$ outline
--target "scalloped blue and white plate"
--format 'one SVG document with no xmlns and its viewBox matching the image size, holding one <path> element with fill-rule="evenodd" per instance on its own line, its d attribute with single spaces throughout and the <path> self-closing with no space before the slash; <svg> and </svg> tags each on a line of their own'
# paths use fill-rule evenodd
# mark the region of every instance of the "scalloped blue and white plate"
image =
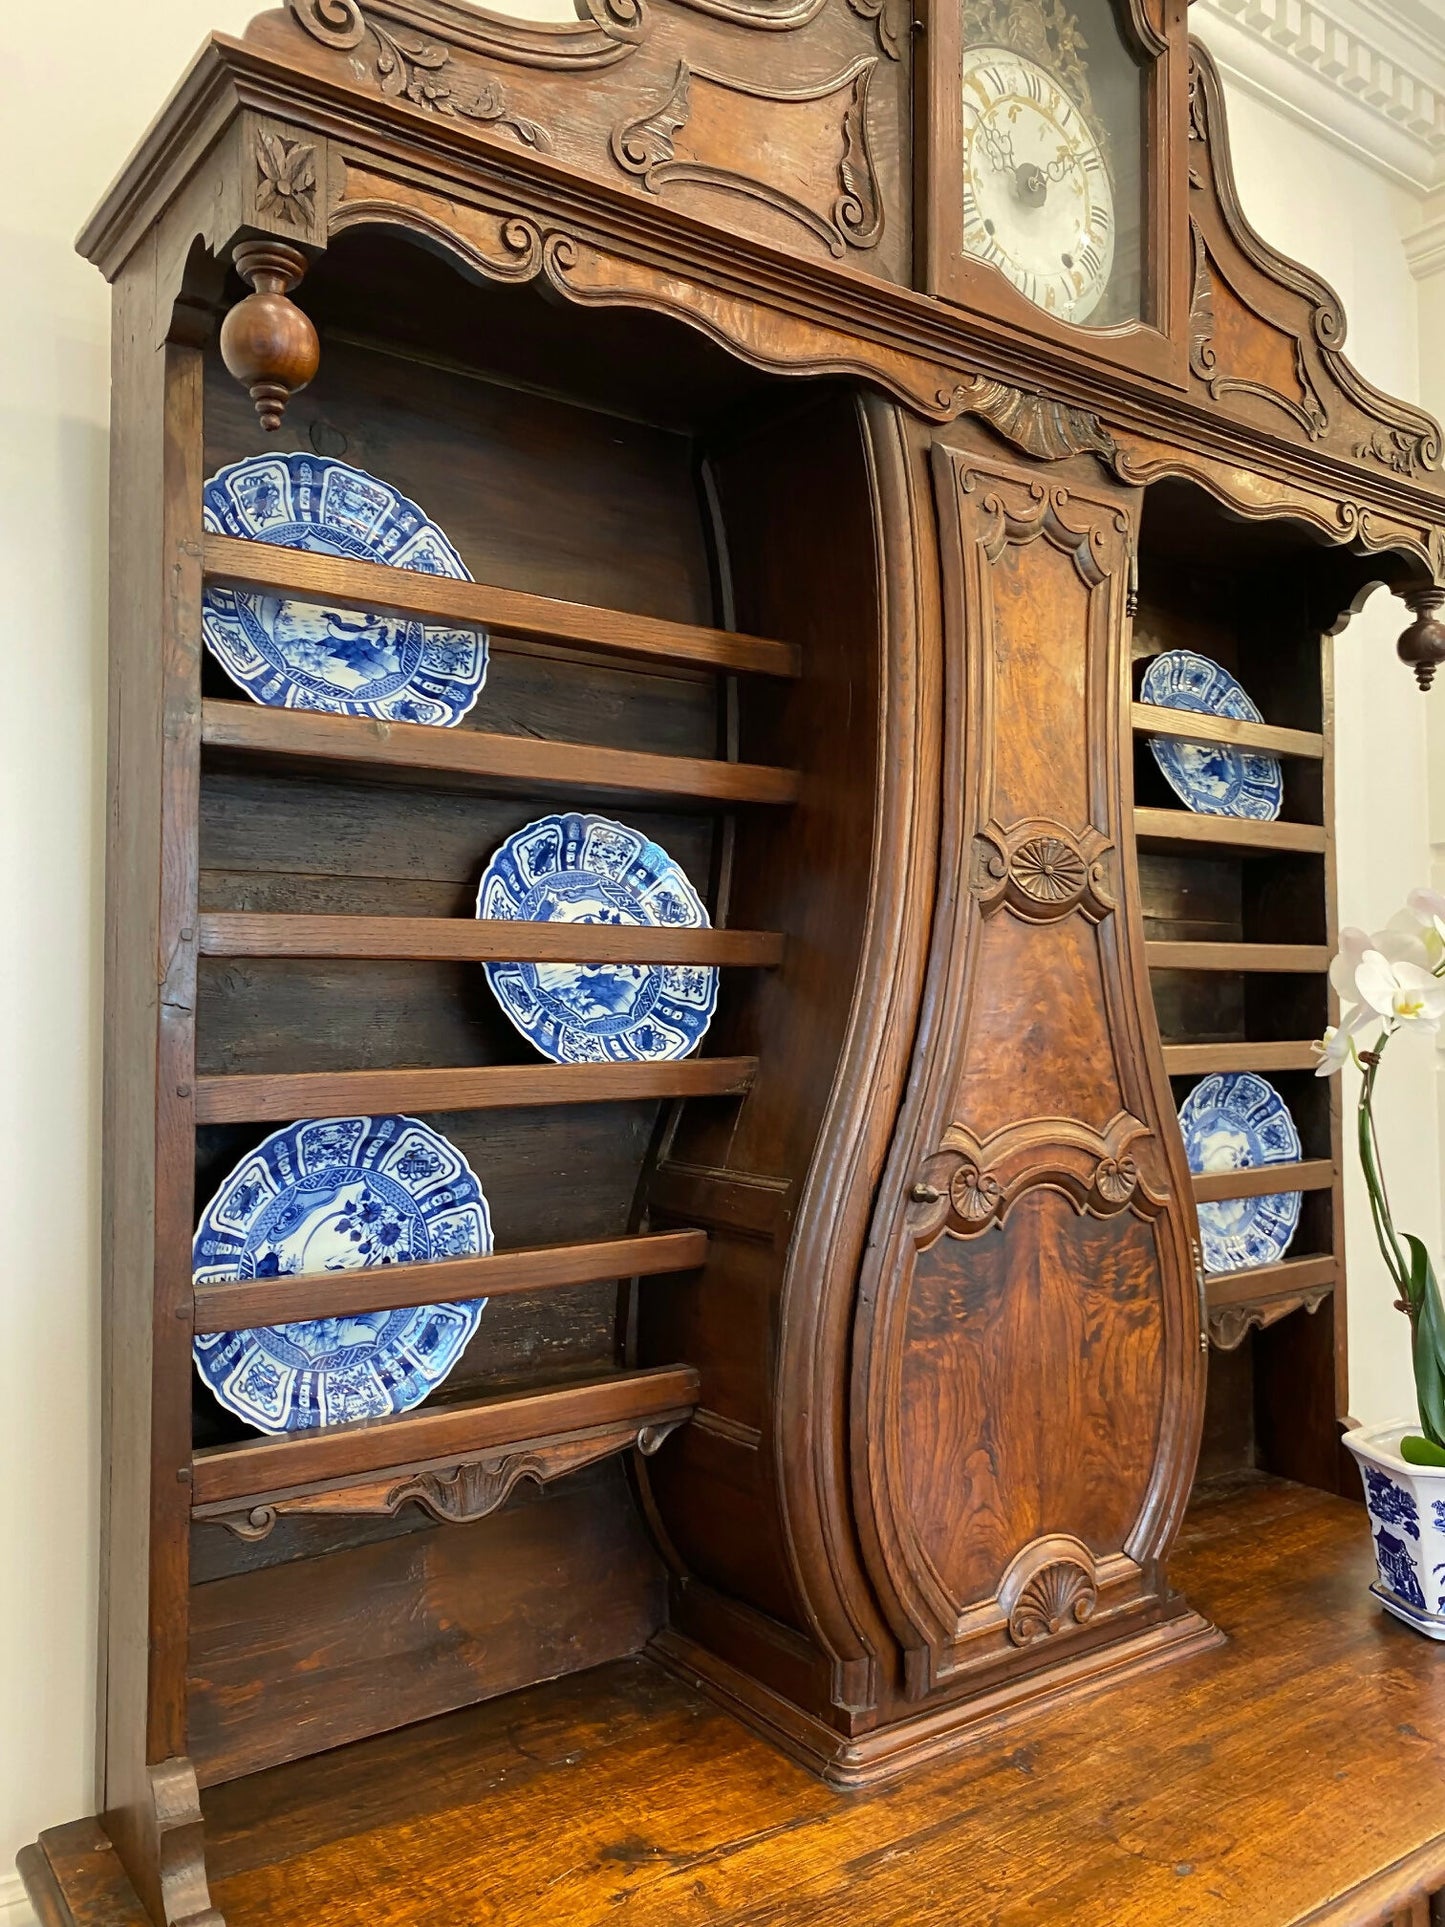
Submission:
<svg viewBox="0 0 1445 1927">
<path fill-rule="evenodd" d="M 541 817 L 507 839 L 493 856 L 481 880 L 477 903 L 478 918 L 709 928 L 707 910 L 682 868 L 644 834 L 603 816 L 571 813 Z M 491 989 L 513 1024 L 543 1055 L 557 1063 L 672 1060 L 685 1057 L 698 1045 L 714 1014 L 718 988 L 717 967 L 694 965 L 584 965 L 519 963 L 486 964 Z"/>
<path fill-rule="evenodd" d="M 1217 1174 L 1299 1161 L 1302 1146 L 1292 1115 L 1275 1087 L 1253 1072 L 1213 1073 L 1194 1087 L 1180 1108 L 1179 1118 L 1190 1170 L 1196 1174 Z M 1284 1256 L 1298 1226 L 1303 1199 L 1298 1191 L 1199 1204 L 1198 1210 L 1204 1265 L 1211 1274 L 1271 1264 Z"/>
<path fill-rule="evenodd" d="M 257 592 L 211 587 L 204 593 L 202 621 L 204 641 L 234 681 L 258 703 L 443 726 L 455 725 L 472 708 L 486 679 L 488 638 L 482 630 L 444 628 L 379 614 L 338 609 Z M 384 482 L 342 462 L 312 455 L 273 453 L 224 467 L 204 485 L 203 523 L 210 532 L 468 581 L 472 578 L 448 539 L 417 505 Z"/>
<path fill-rule="evenodd" d="M 192 1244 L 196 1285 L 342 1271 L 486 1254 L 493 1248 L 489 1209 L 479 1182 L 456 1147 L 416 1118 L 393 1114 L 305 1120 L 273 1133 L 238 1163 L 206 1208 Z M 449 1374 L 476 1330 L 486 1299 L 198 1336 L 193 1353 L 201 1376 L 222 1406 L 262 1432 L 281 1433 L 404 1412 L 419 1404 Z"/>
<path fill-rule="evenodd" d="M 1265 820 L 1278 819 L 1283 803 L 1283 774 L 1279 759 L 1218 744 L 1194 744 L 1167 737 L 1151 736 L 1148 741 L 1161 772 L 1180 799 L 1195 813 Z M 1172 650 L 1155 657 L 1143 678 L 1140 695 L 1144 703 L 1261 723 L 1260 711 L 1234 677 L 1218 663 L 1191 651 Z"/>
</svg>

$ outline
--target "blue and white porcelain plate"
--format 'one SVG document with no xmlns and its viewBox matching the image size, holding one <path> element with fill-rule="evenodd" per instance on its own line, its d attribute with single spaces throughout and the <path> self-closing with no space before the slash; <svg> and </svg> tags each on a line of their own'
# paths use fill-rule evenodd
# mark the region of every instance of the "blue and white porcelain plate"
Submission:
<svg viewBox="0 0 1445 1927">
<path fill-rule="evenodd" d="M 1218 744 L 1195 744 L 1153 735 L 1148 739 L 1158 766 L 1175 793 L 1195 813 L 1269 820 L 1278 819 L 1283 803 L 1283 777 L 1279 759 Z M 1193 652 L 1175 649 L 1155 657 L 1142 680 L 1141 702 L 1256 722 L 1264 718 L 1237 680 L 1217 662 Z"/>
<path fill-rule="evenodd" d="M 483 630 L 443 628 L 380 614 L 338 609 L 256 592 L 212 587 L 204 593 L 202 624 L 205 642 L 233 679 L 258 703 L 444 726 L 456 724 L 474 705 L 486 677 L 489 644 Z M 221 469 L 203 488 L 204 526 L 212 532 L 467 581 L 473 579 L 449 541 L 419 507 L 386 483 L 343 462 L 310 455 L 275 453 L 251 458 Z"/>
<path fill-rule="evenodd" d="M 488 1205 L 478 1180 L 457 1148 L 418 1119 L 393 1114 L 305 1120 L 275 1132 L 239 1162 L 206 1208 L 192 1244 L 196 1285 L 377 1267 L 490 1253 L 493 1244 Z M 419 1404 L 451 1371 L 477 1328 L 485 1298 L 200 1336 L 193 1344 L 199 1374 L 223 1406 L 262 1432 L 279 1433 L 404 1412 Z"/>
<path fill-rule="evenodd" d="M 492 858 L 479 884 L 478 918 L 708 928 L 707 910 L 681 867 L 641 833 L 602 816 L 570 813 L 539 818 L 507 839 Z M 557 1063 L 670 1060 L 685 1057 L 697 1046 L 715 1013 L 718 969 L 699 965 L 540 964 L 520 962 L 485 965 L 492 989 L 512 1023 L 545 1056 Z"/>
<path fill-rule="evenodd" d="M 1178 1113 L 1190 1170 L 1196 1174 L 1218 1174 L 1300 1160 L 1301 1142 L 1290 1111 L 1272 1084 L 1251 1072 L 1213 1074 L 1202 1080 L 1187 1096 Z M 1299 1191 L 1200 1204 L 1198 1211 L 1205 1269 L 1213 1274 L 1273 1263 L 1284 1256 L 1298 1225 L 1303 1200 Z"/>
</svg>

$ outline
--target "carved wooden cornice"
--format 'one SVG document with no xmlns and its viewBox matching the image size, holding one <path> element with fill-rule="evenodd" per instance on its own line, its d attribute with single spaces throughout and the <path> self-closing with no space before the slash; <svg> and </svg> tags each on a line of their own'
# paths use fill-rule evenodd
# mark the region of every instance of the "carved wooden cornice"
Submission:
<svg viewBox="0 0 1445 1927">
<path fill-rule="evenodd" d="M 1297 409 L 1263 406 L 1219 384 L 1230 370 L 1218 360 L 1185 393 L 1137 372 L 1102 368 L 1083 351 L 1035 344 L 995 323 L 868 274 L 818 248 L 812 258 L 722 227 L 623 182 L 587 177 L 496 123 L 429 109 L 376 86 L 370 73 L 308 71 L 260 43 L 214 36 L 81 237 L 81 249 L 111 277 L 169 202 L 178 200 L 168 241 L 178 287 L 190 245 L 179 231 L 190 223 L 216 254 L 248 230 L 296 236 L 290 215 L 258 207 L 269 183 L 263 163 L 252 168 L 250 194 L 196 187 L 188 217 L 183 185 L 222 142 L 253 139 L 262 125 L 286 146 L 268 149 L 270 168 L 297 143 L 316 148 L 317 245 L 346 226 L 379 221 L 413 229 L 491 278 L 516 281 L 542 275 L 567 299 L 586 305 L 632 305 L 679 319 L 765 370 L 843 374 L 869 381 L 935 422 L 977 412 L 1017 445 L 1048 459 L 1088 448 L 1133 482 L 1163 471 L 1195 473 L 1243 514 L 1299 512 L 1331 540 L 1414 557 L 1419 579 L 1445 573 L 1445 479 L 1436 468 L 1438 433 L 1428 418 L 1375 392 L 1339 354 L 1339 305 L 1319 281 L 1276 255 L 1254 236 L 1206 159 L 1221 142 L 1208 62 L 1201 63 L 1198 149 L 1220 216 L 1203 222 L 1217 308 L 1225 272 L 1297 296 L 1310 379 L 1331 422 L 1331 434 L 1313 435 Z M 1152 467 L 1156 452 L 1184 444 L 1193 466 Z"/>
</svg>

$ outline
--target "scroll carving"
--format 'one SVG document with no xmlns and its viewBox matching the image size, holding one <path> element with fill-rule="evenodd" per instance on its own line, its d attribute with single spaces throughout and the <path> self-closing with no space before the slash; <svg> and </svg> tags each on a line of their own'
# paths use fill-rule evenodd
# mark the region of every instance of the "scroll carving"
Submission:
<svg viewBox="0 0 1445 1927">
<path fill-rule="evenodd" d="M 1319 276 L 1276 251 L 1255 232 L 1244 213 L 1233 178 L 1219 80 L 1207 52 L 1195 44 L 1190 68 L 1190 171 L 1195 270 L 1190 369 L 1214 401 L 1244 394 L 1281 408 L 1310 441 L 1325 443 L 1346 459 L 1379 465 L 1391 474 L 1411 479 L 1438 467 L 1441 451 L 1440 428 L 1422 411 L 1385 394 L 1363 378 L 1343 354 L 1346 320 L 1338 297 Z"/>
<path fill-rule="evenodd" d="M 967 1239 L 1005 1220 L 1012 1205 L 1043 1183 L 1067 1196 L 1078 1212 L 1106 1219 L 1131 1206 L 1139 1216 L 1152 1217 L 1163 1208 L 1168 1196 L 1154 1181 L 1143 1179 L 1140 1161 L 1151 1157 L 1156 1143 L 1148 1126 L 1127 1113 L 1120 1113 L 1102 1135 L 1080 1124 L 1051 1119 L 1052 1141 L 1042 1144 L 1030 1126 L 1017 1127 L 981 1141 L 961 1123 L 950 1124 L 934 1152 L 926 1160 L 909 1194 L 914 1240 L 924 1250 L 941 1235 Z"/>
<path fill-rule="evenodd" d="M 365 60 L 355 58 L 352 65 L 375 80 L 384 96 L 405 100 L 425 111 L 505 128 L 526 146 L 550 152 L 552 139 L 540 125 L 510 110 L 502 85 L 487 75 L 476 75 L 463 84 L 455 79 L 452 50 L 413 31 L 387 26 L 367 14 L 355 0 L 289 0 L 294 17 L 315 39 L 336 50 L 349 51 L 373 43 Z"/>
<path fill-rule="evenodd" d="M 957 385 L 951 397 L 941 396 L 940 401 L 950 400 L 968 412 L 982 417 L 1006 440 L 1037 459 L 1053 461 L 1089 451 L 1109 460 L 1115 452 L 1114 438 L 1095 415 L 1033 391 L 1022 390 L 979 375 L 969 383 Z"/>
<path fill-rule="evenodd" d="M 1190 370 L 1204 383 L 1213 401 L 1227 394 L 1249 395 L 1282 409 L 1315 441 L 1326 433 L 1330 417 L 1310 375 L 1303 344 L 1255 315 L 1250 321 L 1254 342 L 1268 344 L 1283 368 L 1291 363 L 1299 394 L 1292 396 L 1279 387 L 1222 366 L 1216 343 L 1216 285 L 1208 250 L 1197 223 L 1192 226 L 1194 257 L 1194 289 L 1191 310 Z M 1242 304 L 1227 290 L 1221 295 L 1238 309 Z"/>
<path fill-rule="evenodd" d="M 867 56 L 831 80 L 800 90 L 773 90 L 704 70 L 680 58 L 667 93 L 639 114 L 618 124 L 610 141 L 617 166 L 639 179 L 648 191 L 660 194 L 670 183 L 707 186 L 750 197 L 801 223 L 840 258 L 849 248 L 870 249 L 882 238 L 884 219 L 882 194 L 869 144 L 867 121 L 868 89 L 877 58 Z M 774 113 L 757 119 L 757 147 L 764 147 L 774 114 L 833 100 L 844 96 L 842 114 L 834 135 L 839 147 L 832 168 L 832 197 L 823 208 L 780 184 L 739 171 L 728 158 L 739 147 L 732 124 L 748 102 L 766 103 Z M 799 151 L 821 151 L 815 126 Z M 824 198 L 825 182 L 818 178 L 819 200 Z M 724 129 L 731 129 L 728 141 L 719 138 Z"/>
<path fill-rule="evenodd" d="M 1265 1329 L 1301 1309 L 1313 1314 L 1331 1294 L 1329 1287 L 1317 1291 L 1249 1303 L 1219 1307 L 1208 1312 L 1208 1333 L 1211 1344 L 1219 1350 L 1232 1351 L 1240 1346 L 1251 1329 Z"/>
<path fill-rule="evenodd" d="M 396 1472 L 324 1489 L 267 1495 L 261 1502 L 243 1508 L 201 1507 L 195 1516 L 224 1526 L 239 1538 L 255 1542 L 269 1536 L 282 1516 L 393 1516 L 413 1504 L 439 1523 L 468 1523 L 485 1517 L 500 1508 L 524 1480 L 541 1486 L 633 1447 L 650 1457 L 689 1415 L 685 1412 L 661 1415 L 645 1423 L 626 1422 L 530 1441 L 449 1465 L 420 1467 L 400 1478 Z"/>
</svg>

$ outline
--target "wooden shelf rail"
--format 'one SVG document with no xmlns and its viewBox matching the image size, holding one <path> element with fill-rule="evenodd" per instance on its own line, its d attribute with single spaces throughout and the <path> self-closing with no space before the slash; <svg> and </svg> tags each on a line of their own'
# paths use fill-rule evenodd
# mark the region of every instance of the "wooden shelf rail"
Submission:
<svg viewBox="0 0 1445 1927">
<path fill-rule="evenodd" d="M 209 750 L 259 758 L 270 764 L 295 763 L 312 772 L 332 770 L 520 793 L 553 790 L 737 805 L 789 805 L 798 799 L 801 779 L 795 770 L 714 759 L 673 756 L 486 732 L 260 706 L 236 701 L 206 700 L 202 706 L 202 744 Z"/>
<path fill-rule="evenodd" d="M 1213 1311 L 1232 1305 L 1253 1303 L 1266 1299 L 1333 1288 L 1338 1277 L 1337 1263 L 1332 1255 L 1287 1258 L 1276 1263 L 1238 1271 L 1206 1274 L 1206 1292 L 1209 1309 Z"/>
<path fill-rule="evenodd" d="M 315 1482 L 353 1478 L 382 1470 L 439 1464 L 518 1443 L 621 1422 L 663 1421 L 689 1412 L 697 1403 L 700 1374 L 690 1366 L 673 1366 L 622 1374 L 535 1392 L 499 1395 L 459 1405 L 431 1405 L 404 1415 L 216 1447 L 195 1454 L 192 1469 L 192 1500 L 194 1509 L 257 1500 Z"/>
<path fill-rule="evenodd" d="M 690 1229 L 581 1243 L 531 1248 L 453 1260 L 199 1286 L 195 1293 L 195 1333 L 205 1334 L 326 1317 L 344 1317 L 413 1306 L 536 1293 L 605 1280 L 697 1270 L 705 1262 L 709 1238 L 704 1230 Z"/>
<path fill-rule="evenodd" d="M 1291 1040 L 1272 1042 L 1232 1042 L 1165 1044 L 1163 1053 L 1166 1071 L 1170 1076 L 1201 1075 L 1226 1071 L 1255 1071 L 1263 1074 L 1296 1071 L 1314 1071 L 1320 1059 L 1312 1040 Z"/>
<path fill-rule="evenodd" d="M 1191 1181 L 1196 1203 L 1221 1201 L 1283 1193 L 1328 1189 L 1335 1182 L 1336 1168 L 1331 1159 L 1319 1159 L 1257 1167 L 1224 1173 L 1195 1174 Z"/>
<path fill-rule="evenodd" d="M 669 1062 L 564 1065 L 546 1064 L 203 1076 L 196 1081 L 196 1123 L 287 1121 L 306 1117 L 399 1111 L 438 1112 L 689 1097 L 746 1095 L 756 1075 L 756 1057 L 691 1058 Z"/>
<path fill-rule="evenodd" d="M 199 953 L 221 957 L 258 957 L 550 962 L 775 966 L 782 961 L 783 941 L 781 934 L 740 930 L 392 916 L 293 915 L 203 912 L 199 920 Z"/>
<path fill-rule="evenodd" d="M 1146 962 L 1150 969 L 1173 969 L 1210 972 L 1323 974 L 1327 972 L 1334 953 L 1328 946 L 1303 944 L 1150 941 L 1145 944 Z"/>
<path fill-rule="evenodd" d="M 712 628 L 689 625 L 372 563 L 334 558 L 216 534 L 206 535 L 203 564 L 206 581 L 214 587 L 245 588 L 447 626 L 478 627 L 510 637 L 575 646 L 648 663 L 666 663 L 795 679 L 801 674 L 801 655 L 796 645 Z"/>
<path fill-rule="evenodd" d="M 1292 853 L 1319 854 L 1326 849 L 1326 832 L 1323 826 L 1279 821 L 1264 821 L 1197 814 L 1181 809 L 1139 807 L 1134 810 L 1135 839 L 1141 848 L 1194 850 L 1202 846 L 1257 855 Z"/>
<path fill-rule="evenodd" d="M 1193 742 L 1212 743 L 1284 757 L 1318 761 L 1324 756 L 1324 740 L 1322 734 L 1136 702 L 1131 712 L 1134 731 Z"/>
</svg>

